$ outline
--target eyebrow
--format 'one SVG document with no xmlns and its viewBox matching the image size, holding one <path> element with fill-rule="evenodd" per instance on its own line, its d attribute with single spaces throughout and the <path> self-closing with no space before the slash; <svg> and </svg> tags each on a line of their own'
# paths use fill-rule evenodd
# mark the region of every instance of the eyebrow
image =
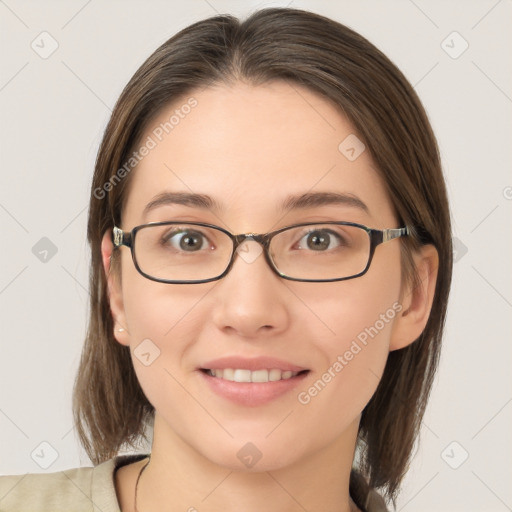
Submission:
<svg viewBox="0 0 512 512">
<path fill-rule="evenodd" d="M 353 207 L 363 211 L 369 214 L 369 209 L 365 203 L 355 195 L 346 193 L 324 192 L 308 192 L 303 194 L 294 196 L 288 196 L 282 203 L 280 207 L 281 211 L 288 210 L 298 210 L 324 206 L 339 205 Z M 151 211 L 161 206 L 177 204 L 207 210 L 213 210 L 219 212 L 224 210 L 224 206 L 208 195 L 202 194 L 183 192 L 163 192 L 152 199 L 144 208 L 143 215 L 145 216 Z"/>
<path fill-rule="evenodd" d="M 309 192 L 296 196 L 290 196 L 282 203 L 281 210 L 287 210 L 304 209 L 318 207 L 322 206 L 339 205 L 354 207 L 363 211 L 369 214 L 369 209 L 365 203 L 355 195 L 346 193 L 324 192 Z"/>
</svg>

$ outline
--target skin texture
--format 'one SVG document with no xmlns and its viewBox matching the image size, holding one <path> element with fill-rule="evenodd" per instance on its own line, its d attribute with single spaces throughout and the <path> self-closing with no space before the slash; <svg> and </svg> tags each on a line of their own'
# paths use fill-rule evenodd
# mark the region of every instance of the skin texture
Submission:
<svg viewBox="0 0 512 512">
<path fill-rule="evenodd" d="M 375 391 L 390 351 L 399 349 L 416 340 L 426 324 L 435 287 L 437 252 L 429 245 L 414 256 L 423 284 L 412 290 L 401 280 L 400 241 L 394 240 L 378 247 L 368 273 L 358 279 L 329 283 L 286 282 L 271 271 L 262 255 L 249 264 L 238 256 L 230 273 L 220 281 L 200 284 L 163 284 L 147 280 L 136 271 L 128 248 L 121 248 L 121 281 L 114 272 L 108 275 L 112 315 L 124 332 L 115 332 L 116 341 L 130 348 L 140 385 L 156 410 L 151 461 L 140 479 L 137 503 L 138 511 L 150 510 L 251 511 L 356 510 L 347 490 L 361 412 Z M 147 222 L 173 220 L 206 222 L 222 226 L 234 233 L 263 233 L 296 223 L 328 220 L 357 222 L 375 228 L 399 227 L 391 203 L 367 150 L 351 163 L 337 147 L 354 129 L 335 107 L 310 90 L 281 81 L 256 87 L 241 83 L 204 89 L 193 94 L 199 104 L 137 165 L 123 212 L 123 231 Z M 259 407 L 238 406 L 212 393 L 196 369 L 202 362 L 227 355 L 277 357 L 311 370 L 299 388 Z M 306 405 L 299 403 L 297 393 L 308 389 L 350 346 L 354 339 L 398 301 L 403 309 Z M 281 213 L 277 207 L 288 196 L 311 191 L 333 191 L 355 195 L 367 204 L 369 213 L 348 205 L 325 206 Z M 205 211 L 181 205 L 163 206 L 142 218 L 143 207 L 162 191 L 182 191 L 209 194 L 225 207 L 220 211 Z M 120 468 L 115 482 L 123 511 L 132 510 L 136 475 L 145 461 Z M 150 366 L 144 366 L 132 352 L 147 337 L 162 351 Z M 237 453 L 247 442 L 253 443 L 263 456 L 250 470 L 237 458 Z M 101 244 L 105 271 L 109 273 L 112 245 L 108 231 Z M 182 103 L 177 102 L 160 113 L 142 140 Z"/>
</svg>

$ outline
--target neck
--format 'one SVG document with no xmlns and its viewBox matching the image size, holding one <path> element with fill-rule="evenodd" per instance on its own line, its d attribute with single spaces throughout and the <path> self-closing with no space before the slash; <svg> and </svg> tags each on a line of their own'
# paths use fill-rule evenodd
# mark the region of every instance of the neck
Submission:
<svg viewBox="0 0 512 512">
<path fill-rule="evenodd" d="M 151 459 L 140 478 L 137 495 L 137 508 L 139 512 L 156 511 L 191 511 L 202 510 L 232 512 L 243 510 L 247 512 L 291 512 L 307 510 L 321 510 L 325 512 L 350 512 L 358 510 L 349 497 L 349 481 L 357 432 L 357 423 L 351 426 L 342 437 L 314 452 L 284 466 L 270 456 L 262 455 L 261 460 L 248 470 L 241 470 L 239 465 L 235 467 L 216 463 L 199 453 L 175 433 L 157 413 L 155 419 Z"/>
</svg>

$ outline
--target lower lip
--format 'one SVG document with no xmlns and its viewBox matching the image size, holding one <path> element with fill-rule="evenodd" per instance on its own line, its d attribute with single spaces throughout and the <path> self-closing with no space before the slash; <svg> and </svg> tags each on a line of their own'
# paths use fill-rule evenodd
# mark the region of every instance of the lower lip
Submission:
<svg viewBox="0 0 512 512">
<path fill-rule="evenodd" d="M 265 404 L 275 399 L 292 390 L 302 382 L 309 372 L 302 373 L 289 379 L 259 383 L 239 382 L 235 382 L 212 376 L 203 371 L 199 370 L 200 373 L 214 392 L 219 395 L 237 404 L 254 407 Z"/>
</svg>

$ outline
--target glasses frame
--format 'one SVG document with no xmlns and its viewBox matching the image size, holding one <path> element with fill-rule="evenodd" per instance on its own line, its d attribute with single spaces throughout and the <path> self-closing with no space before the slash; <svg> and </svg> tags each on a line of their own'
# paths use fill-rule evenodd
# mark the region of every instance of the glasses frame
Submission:
<svg viewBox="0 0 512 512">
<path fill-rule="evenodd" d="M 235 235 L 219 226 L 206 223 L 182 221 L 166 221 L 164 222 L 154 222 L 136 226 L 129 232 L 125 231 L 114 225 L 112 235 L 112 241 L 115 249 L 125 246 L 130 248 L 133 262 L 138 272 L 147 279 L 157 282 L 171 284 L 195 284 L 211 282 L 221 279 L 227 275 L 233 266 L 238 247 L 247 240 L 255 241 L 261 245 L 268 265 L 278 276 L 288 280 L 303 282 L 337 282 L 356 278 L 365 274 L 371 265 L 376 247 L 381 244 L 411 234 L 407 226 L 399 228 L 387 228 L 382 230 L 371 228 L 361 224 L 343 221 L 308 222 L 287 226 L 265 234 L 248 233 Z M 346 277 L 330 279 L 302 279 L 289 277 L 281 272 L 275 265 L 269 253 L 269 249 L 272 238 L 284 231 L 298 227 L 329 224 L 351 226 L 364 230 L 368 234 L 370 241 L 370 247 L 368 261 L 364 269 L 360 273 Z M 183 225 L 183 224 L 206 227 L 216 229 L 226 234 L 233 241 L 233 249 L 230 260 L 225 270 L 219 275 L 212 278 L 200 280 L 169 280 L 157 278 L 145 273 L 140 267 L 137 260 L 134 247 L 137 233 L 143 228 L 151 226 L 174 225 Z"/>
</svg>

